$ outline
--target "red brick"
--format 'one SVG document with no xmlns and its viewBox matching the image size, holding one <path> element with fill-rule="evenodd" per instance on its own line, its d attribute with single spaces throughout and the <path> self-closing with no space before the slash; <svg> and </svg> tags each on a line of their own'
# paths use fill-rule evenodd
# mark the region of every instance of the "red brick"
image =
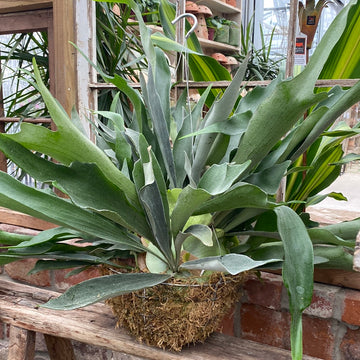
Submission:
<svg viewBox="0 0 360 360">
<path fill-rule="evenodd" d="M 346 333 L 340 346 L 341 359 L 346 360 L 360 360 L 360 330 L 352 330 L 348 329 Z"/>
<path fill-rule="evenodd" d="M 5 265 L 5 271 L 12 279 L 22 281 L 32 285 L 44 287 L 50 286 L 50 275 L 49 271 L 41 271 L 35 274 L 28 275 L 28 273 L 34 266 L 37 260 L 35 259 L 26 259 L 18 261 Z"/>
<path fill-rule="evenodd" d="M 235 336 L 234 329 L 234 316 L 235 308 L 233 308 L 224 318 L 221 323 L 219 329 L 220 332 L 227 335 L 231 336 Z"/>
<path fill-rule="evenodd" d="M 334 344 L 335 338 L 334 333 L 332 330 L 332 320 L 326 319 L 322 319 L 303 315 L 303 350 L 304 354 L 320 358 L 326 360 L 332 360 L 333 356 L 335 343 Z"/>
<path fill-rule="evenodd" d="M 72 276 L 66 277 L 66 275 L 73 269 L 58 270 L 54 271 L 54 282 L 55 280 L 54 286 L 56 290 L 60 291 L 64 291 L 70 287 L 88 279 L 97 277 L 101 276 L 100 269 L 96 267 L 92 267 L 85 270 L 78 274 Z"/>
<path fill-rule="evenodd" d="M 282 281 L 281 276 L 273 274 L 267 273 L 261 273 L 261 279 L 254 276 L 247 280 L 244 286 L 244 291 L 248 302 L 254 304 L 263 306 L 271 309 L 280 310 L 281 308 L 281 302 L 283 282 Z"/>
<path fill-rule="evenodd" d="M 346 290 L 345 293 L 344 304 L 344 308 L 342 316 L 342 321 L 352 325 L 356 325 L 359 326 L 360 324 L 360 291 Z"/>
<path fill-rule="evenodd" d="M 287 349 L 290 349 L 290 314 L 286 311 L 277 311 L 261 306 L 250 304 L 242 304 L 241 313 L 241 320 L 242 338 L 270 345 Z M 320 358 L 326 360 L 332 360 L 332 354 L 334 353 L 335 339 L 334 333 L 331 322 L 335 320 L 317 318 L 303 315 L 303 348 L 304 354 Z"/>
<path fill-rule="evenodd" d="M 251 304 L 242 304 L 241 309 L 241 330 L 243 338 L 278 347 L 285 347 L 285 344 L 289 342 L 285 339 L 288 337 L 288 329 L 289 329 L 287 317 L 281 312 L 257 305 Z"/>
<path fill-rule="evenodd" d="M 334 286 L 330 286 L 321 284 L 315 284 L 314 289 L 311 305 L 305 310 L 304 314 L 310 315 L 321 318 L 334 318 L 334 309 L 336 297 L 340 290 L 340 288 Z"/>
</svg>

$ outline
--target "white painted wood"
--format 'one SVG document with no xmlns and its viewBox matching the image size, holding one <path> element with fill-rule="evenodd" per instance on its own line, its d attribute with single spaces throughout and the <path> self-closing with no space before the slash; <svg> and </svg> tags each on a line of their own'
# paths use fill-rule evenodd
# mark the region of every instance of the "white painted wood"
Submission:
<svg viewBox="0 0 360 360">
<path fill-rule="evenodd" d="M 97 107 L 97 91 L 90 88 L 88 84 L 96 82 L 96 72 L 86 59 L 78 51 L 74 49 L 74 51 L 77 51 L 76 57 L 77 75 L 77 109 L 79 113 L 81 121 L 88 136 L 93 139 L 93 137 L 88 119 L 91 115 L 89 110 L 95 110 Z M 96 63 L 96 16 L 95 9 L 96 3 L 92 0 L 75 0 L 75 34 L 76 44 L 81 51 L 93 62 Z"/>
</svg>

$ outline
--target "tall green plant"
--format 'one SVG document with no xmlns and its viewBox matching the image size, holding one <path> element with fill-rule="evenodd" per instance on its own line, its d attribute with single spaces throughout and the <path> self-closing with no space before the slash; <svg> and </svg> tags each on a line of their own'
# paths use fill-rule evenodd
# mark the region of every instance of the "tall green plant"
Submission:
<svg viewBox="0 0 360 360">
<path fill-rule="evenodd" d="M 293 131 L 298 142 L 301 136 L 304 142 L 292 156 L 294 163 L 293 168 L 288 177 L 286 195 L 286 201 L 298 201 L 291 206 L 300 213 L 305 207 L 316 203 L 328 196 L 338 200 L 346 200 L 342 194 L 332 193 L 324 195 L 319 193 L 327 188 L 340 175 L 341 167 L 349 162 L 360 159 L 359 154 L 349 154 L 344 157 L 341 144 L 345 139 L 359 134 L 359 124 L 351 129 L 344 123 L 340 123 L 336 129 L 331 130 L 332 120 L 317 124 L 316 115 L 302 121 L 298 130 Z M 346 19 L 346 25 L 343 34 L 332 50 L 319 75 L 319 79 L 355 79 L 360 77 L 360 52 L 358 48 L 360 39 L 358 29 L 360 14 L 360 7 L 354 6 L 349 12 Z M 342 94 L 341 87 L 335 87 L 330 93 Z M 327 91 L 330 89 L 317 88 L 316 92 Z M 323 131 L 323 137 L 314 142 L 319 135 Z"/>
<path fill-rule="evenodd" d="M 49 81 L 48 60 L 47 32 L 36 32 L 35 33 L 17 34 L 12 35 L 8 41 L 0 43 L 1 49 L 0 56 L 2 71 L 0 79 L 1 84 L 6 82 L 12 90 L 2 101 L 5 111 L 5 116 L 10 117 L 44 117 L 49 114 L 46 110 L 37 90 L 26 80 L 26 72 L 31 71 L 32 67 L 31 60 L 35 57 L 40 67 L 43 80 L 47 85 Z M 15 61 L 18 66 L 10 65 L 10 61 Z"/>
<path fill-rule="evenodd" d="M 360 35 L 358 30 L 360 25 L 360 7 L 354 7 L 349 14 L 347 20 L 345 32 L 341 40 L 336 44 L 331 53 L 319 77 L 321 79 L 355 79 L 360 78 L 360 69 L 359 65 L 360 61 L 360 53 L 359 49 L 360 41 Z"/>
<path fill-rule="evenodd" d="M 104 72 L 111 75 L 117 74 L 125 79 L 134 82 L 139 82 L 139 73 L 146 68 L 146 59 L 140 42 L 138 36 L 138 31 L 131 14 L 131 8 L 125 4 L 118 6 L 116 11 L 113 10 L 114 4 L 108 3 L 96 3 L 96 31 L 97 63 L 98 67 Z M 114 90 L 103 90 L 99 92 L 98 103 L 98 108 L 101 110 L 109 109 L 116 93 Z M 122 96 L 120 96 L 125 109 L 129 112 L 129 107 L 126 108 L 126 99 Z"/>
</svg>

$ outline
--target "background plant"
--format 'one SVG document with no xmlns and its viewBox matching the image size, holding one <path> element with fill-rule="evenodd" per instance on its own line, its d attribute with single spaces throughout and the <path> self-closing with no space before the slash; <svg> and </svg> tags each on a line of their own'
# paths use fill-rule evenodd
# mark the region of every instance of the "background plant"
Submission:
<svg viewBox="0 0 360 360">
<path fill-rule="evenodd" d="M 3 41 L 0 44 L 1 49 L 0 54 L 1 68 L 0 83 L 2 87 L 3 98 L 1 100 L 4 111 L 3 116 L 8 117 L 28 118 L 41 117 L 48 117 L 48 112 L 42 99 L 38 92 L 28 80 L 32 77 L 27 74 L 32 72 L 32 67 L 31 60 L 34 56 L 38 62 L 41 73 L 42 79 L 44 83 L 49 84 L 48 58 L 47 33 L 43 32 L 34 32 L 36 33 L 7 35 L 2 36 Z M 10 161 L 8 159 L 7 166 L 9 171 L 17 178 L 28 183 L 34 182 L 27 174 Z M 18 124 L 10 122 L 5 125 L 5 131 L 14 132 L 18 130 Z"/>
<path fill-rule="evenodd" d="M 26 79 L 26 71 L 32 71 L 32 58 L 35 57 L 40 67 L 43 81 L 47 84 L 49 83 L 48 59 L 47 32 L 37 32 L 26 34 L 14 34 L 5 42 L 1 42 L 1 51 L 0 56 L 2 71 L 0 82 L 7 82 L 9 86 L 14 90 L 2 99 L 6 117 L 40 117 L 47 116 L 48 113 L 38 92 Z M 18 65 L 14 68 L 14 61 Z M 12 59 L 13 63 L 10 65 Z"/>
<path fill-rule="evenodd" d="M 293 156 L 293 159 L 297 158 L 294 162 L 293 168 L 287 179 L 286 201 L 303 201 L 303 203 L 295 203 L 291 206 L 300 212 L 307 206 L 315 204 L 328 196 L 338 200 L 343 201 L 347 199 L 341 194 L 337 193 L 323 194 L 318 193 L 324 190 L 335 181 L 340 174 L 343 166 L 350 162 L 359 160 L 359 154 L 348 154 L 345 156 L 342 148 L 342 144 L 345 139 L 359 134 L 359 123 L 351 128 L 343 122 L 333 128 L 330 123 L 321 124 L 317 124 L 316 127 L 321 127 L 325 131 L 322 137 L 317 139 L 312 145 L 308 146 L 310 141 L 313 141 L 317 135 L 309 133 L 309 137 L 297 151 Z M 359 35 L 357 30 L 360 19 L 360 7 L 353 7 L 349 13 L 346 20 L 346 26 L 342 36 L 331 52 L 319 76 L 319 79 L 355 79 L 359 77 L 360 51 L 358 51 Z M 305 126 L 306 119 L 301 119 L 300 123 L 304 123 L 302 126 L 309 129 L 315 125 L 309 123 Z M 315 92 L 329 91 L 329 88 L 317 88 Z M 340 87 L 335 87 L 332 92 L 342 93 L 342 91 Z M 319 1 L 319 6 L 323 5 Z"/>
<path fill-rule="evenodd" d="M 256 49 L 252 40 L 253 32 L 253 17 L 247 25 L 245 29 L 241 26 L 241 42 L 240 53 L 233 55 L 239 62 L 243 62 L 247 55 L 249 58 L 248 66 L 245 77 L 245 80 L 250 81 L 255 81 L 272 80 L 278 75 L 281 65 L 285 62 L 285 57 L 279 54 L 278 55 L 271 53 L 272 47 L 273 37 L 277 27 L 273 27 L 268 43 L 266 43 L 262 26 L 260 25 L 260 32 L 262 48 Z"/>
</svg>

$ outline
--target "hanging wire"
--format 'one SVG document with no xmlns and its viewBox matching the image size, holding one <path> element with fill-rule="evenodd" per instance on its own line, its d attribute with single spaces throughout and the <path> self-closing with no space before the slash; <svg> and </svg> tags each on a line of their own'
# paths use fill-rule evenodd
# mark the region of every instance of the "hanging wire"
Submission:
<svg viewBox="0 0 360 360">
<path fill-rule="evenodd" d="M 187 38 L 194 32 L 198 25 L 198 21 L 195 15 L 191 13 L 183 13 L 177 17 L 171 22 L 173 25 L 177 23 L 177 22 L 185 17 L 190 17 L 192 18 L 194 22 L 192 27 L 191 28 L 185 36 L 185 39 L 189 39 Z M 184 45 L 183 43 L 182 45 Z"/>
<path fill-rule="evenodd" d="M 193 24 L 191 28 L 184 37 L 183 34 L 180 38 L 181 44 L 185 50 L 182 52 L 180 54 L 175 70 L 177 74 L 177 72 L 182 63 L 182 59 L 184 60 L 183 65 L 183 72 L 184 80 L 186 84 L 187 100 L 187 104 L 191 129 L 191 133 L 194 131 L 193 127 L 193 123 L 191 107 L 190 97 L 189 78 L 190 80 L 189 69 L 189 52 L 187 50 L 187 40 L 190 36 L 196 29 L 198 25 L 198 21 L 195 15 L 190 13 L 183 13 L 175 18 L 171 23 L 174 25 L 180 20 L 189 17 L 193 19 Z M 192 148 L 192 156 L 194 159 L 193 146 Z"/>
</svg>

